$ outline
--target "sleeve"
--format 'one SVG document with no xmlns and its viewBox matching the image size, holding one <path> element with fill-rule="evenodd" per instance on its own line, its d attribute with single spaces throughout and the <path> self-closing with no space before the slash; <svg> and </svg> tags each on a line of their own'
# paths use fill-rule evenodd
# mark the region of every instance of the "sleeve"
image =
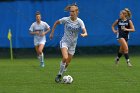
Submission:
<svg viewBox="0 0 140 93">
<path fill-rule="evenodd" d="M 33 32 L 34 31 L 33 27 L 34 29 L 34 23 L 30 26 L 29 31 Z"/>
<path fill-rule="evenodd" d="M 47 29 L 51 27 L 45 22 L 44 21 L 45 27 Z"/>
<path fill-rule="evenodd" d="M 83 21 L 81 20 L 79 20 L 79 22 L 82 30 L 83 29 L 85 28 L 85 25 Z"/>
<path fill-rule="evenodd" d="M 117 25 L 119 23 L 121 19 L 117 19 Z"/>
<path fill-rule="evenodd" d="M 133 20 L 129 19 L 128 19 L 129 24 L 130 22 L 131 21 Z"/>
<path fill-rule="evenodd" d="M 60 19 L 59 18 L 60 24 L 65 24 L 65 23 L 67 19 L 67 17 L 64 17 Z"/>
</svg>

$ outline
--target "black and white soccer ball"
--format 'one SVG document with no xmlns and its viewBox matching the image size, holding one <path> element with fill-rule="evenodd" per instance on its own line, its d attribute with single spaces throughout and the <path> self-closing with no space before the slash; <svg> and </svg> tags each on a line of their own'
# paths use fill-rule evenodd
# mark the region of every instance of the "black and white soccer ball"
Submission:
<svg viewBox="0 0 140 93">
<path fill-rule="evenodd" d="M 68 75 L 66 76 L 64 76 L 63 79 L 63 83 L 67 84 L 71 84 L 73 81 L 73 80 L 72 76 Z"/>
</svg>

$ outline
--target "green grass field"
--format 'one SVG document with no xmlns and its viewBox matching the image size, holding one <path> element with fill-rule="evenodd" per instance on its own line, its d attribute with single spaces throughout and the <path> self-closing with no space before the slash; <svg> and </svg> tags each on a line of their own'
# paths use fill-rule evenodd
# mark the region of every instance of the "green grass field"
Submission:
<svg viewBox="0 0 140 93">
<path fill-rule="evenodd" d="M 127 67 L 124 58 L 121 59 L 121 63 L 118 67 L 114 65 L 114 57 L 113 55 L 111 56 L 89 56 L 75 57 L 69 67 L 67 73 L 66 71 L 65 75 L 70 75 L 74 78 L 74 82 L 71 84 L 58 84 L 54 82 L 54 79 L 59 69 L 60 58 L 53 57 L 46 59 L 45 60 L 46 66 L 45 68 L 41 68 L 40 69 L 38 60 L 34 58 L 32 59 L 15 59 L 14 62 L 10 62 L 10 60 L 8 59 L 0 59 L 0 93 L 140 93 L 140 65 L 139 56 L 132 56 L 131 58 L 133 66 L 132 68 Z"/>
</svg>

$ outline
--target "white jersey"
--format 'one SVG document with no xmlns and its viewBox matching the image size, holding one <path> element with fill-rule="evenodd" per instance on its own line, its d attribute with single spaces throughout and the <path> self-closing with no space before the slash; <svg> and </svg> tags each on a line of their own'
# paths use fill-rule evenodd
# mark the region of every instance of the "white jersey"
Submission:
<svg viewBox="0 0 140 93">
<path fill-rule="evenodd" d="M 64 24 L 64 36 L 63 36 L 61 41 L 66 42 L 68 42 L 70 44 L 76 44 L 77 43 L 78 33 L 80 30 L 80 29 L 84 29 L 85 27 L 85 26 L 83 22 L 80 18 L 78 18 L 74 21 L 72 21 L 70 17 L 64 17 L 58 20 L 61 22 L 59 23 Z"/>
<path fill-rule="evenodd" d="M 33 23 L 29 29 L 29 31 L 33 32 L 38 31 L 39 31 L 40 34 L 43 32 L 47 31 L 48 27 L 49 28 L 51 27 L 45 22 L 41 21 L 41 23 L 39 24 L 36 22 Z M 34 43 L 38 43 L 37 42 L 39 43 L 40 42 L 46 42 L 46 36 L 44 36 L 34 35 Z M 37 44 L 35 44 L 35 45 L 36 45 Z"/>
</svg>

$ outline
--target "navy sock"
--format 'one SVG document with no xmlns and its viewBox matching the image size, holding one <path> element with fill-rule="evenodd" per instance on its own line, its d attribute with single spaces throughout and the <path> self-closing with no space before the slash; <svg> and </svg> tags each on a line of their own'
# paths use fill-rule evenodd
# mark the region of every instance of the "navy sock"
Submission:
<svg viewBox="0 0 140 93">
<path fill-rule="evenodd" d="M 122 53 L 118 52 L 116 60 L 119 61 L 119 60 L 122 55 Z"/>
<path fill-rule="evenodd" d="M 122 53 L 118 52 L 118 55 L 117 55 L 119 59 L 122 55 Z"/>
<path fill-rule="evenodd" d="M 125 53 L 124 56 L 127 62 L 129 62 L 129 57 L 128 53 Z"/>
</svg>

